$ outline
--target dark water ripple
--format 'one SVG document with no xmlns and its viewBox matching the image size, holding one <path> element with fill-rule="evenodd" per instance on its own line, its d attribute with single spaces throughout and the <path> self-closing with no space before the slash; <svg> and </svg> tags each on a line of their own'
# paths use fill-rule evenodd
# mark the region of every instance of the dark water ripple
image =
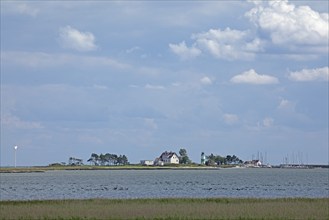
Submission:
<svg viewBox="0 0 329 220">
<path fill-rule="evenodd" d="M 312 169 L 308 170 L 294 169 L 222 169 L 218 170 L 110 170 L 88 171 L 50 171 L 43 173 L 0 173 L 0 200 L 64 199 L 105 198 L 147 198 L 192 197 L 200 198 L 207 197 L 251 197 L 268 198 L 291 197 L 305 197 L 314 198 L 329 197 L 329 185 L 328 181 L 329 175 L 328 169 Z"/>
</svg>

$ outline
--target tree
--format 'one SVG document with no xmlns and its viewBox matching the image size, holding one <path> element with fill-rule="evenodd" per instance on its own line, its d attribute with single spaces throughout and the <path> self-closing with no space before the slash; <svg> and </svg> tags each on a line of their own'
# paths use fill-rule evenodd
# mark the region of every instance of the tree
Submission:
<svg viewBox="0 0 329 220">
<path fill-rule="evenodd" d="M 186 149 L 180 149 L 179 152 L 180 156 L 179 161 L 180 159 L 179 163 L 182 164 L 187 164 L 191 163 L 191 161 L 188 156 L 187 153 Z"/>
<path fill-rule="evenodd" d="M 216 155 L 214 159 L 214 161 L 217 165 L 224 164 L 225 164 L 225 158 L 219 155 Z"/>
<path fill-rule="evenodd" d="M 78 158 L 71 157 L 70 156 L 68 165 L 73 166 L 79 166 L 83 165 L 83 160 Z"/>
<path fill-rule="evenodd" d="M 101 166 L 104 166 L 106 163 L 106 159 L 105 155 L 101 153 L 99 156 L 99 158 Z"/>
<path fill-rule="evenodd" d="M 94 153 L 92 153 L 90 159 L 89 157 L 88 162 L 92 163 L 96 166 L 100 165 L 99 164 L 99 158 L 98 154 Z"/>
<path fill-rule="evenodd" d="M 122 155 L 119 155 L 117 159 L 117 164 L 120 165 L 122 164 Z"/>
<path fill-rule="evenodd" d="M 127 165 L 128 163 L 128 159 L 126 155 L 120 155 L 117 157 L 116 164 L 119 165 Z"/>
<path fill-rule="evenodd" d="M 111 161 L 113 165 L 117 165 L 118 163 L 118 156 L 115 154 L 111 154 Z"/>
<path fill-rule="evenodd" d="M 218 164 L 216 165 L 225 164 L 239 164 L 243 163 L 243 161 L 239 159 L 236 155 L 230 156 L 232 155 L 228 155 L 225 157 L 218 155 L 211 154 L 207 156 L 206 157 L 207 160 L 206 165 L 213 165 Z"/>
<path fill-rule="evenodd" d="M 125 165 L 129 164 L 128 159 L 126 155 L 123 155 L 122 158 L 123 165 Z"/>
<path fill-rule="evenodd" d="M 111 159 L 111 154 L 107 153 L 103 156 L 106 158 L 104 158 L 108 166 L 110 165 Z"/>
<path fill-rule="evenodd" d="M 129 164 L 128 159 L 126 155 L 122 155 L 118 156 L 116 154 L 112 154 L 108 153 L 104 154 L 102 153 L 99 155 L 95 153 L 92 153 L 90 159 L 89 157 L 88 162 L 90 162 L 90 164 L 94 164 L 96 166 L 103 165 L 101 166 L 119 165 L 124 165 Z"/>
<path fill-rule="evenodd" d="M 181 156 L 187 156 L 187 152 L 185 148 L 184 150 L 183 148 L 179 150 L 180 157 Z"/>
<path fill-rule="evenodd" d="M 230 156 L 232 155 L 227 155 L 225 159 L 226 160 L 226 164 L 238 164 L 243 163 L 243 161 L 239 159 L 236 155 Z"/>
<path fill-rule="evenodd" d="M 227 155 L 226 158 L 226 164 L 231 164 L 232 162 L 232 156 L 231 155 Z"/>
<path fill-rule="evenodd" d="M 207 162 L 206 160 L 206 165 L 211 166 L 209 165 L 214 165 L 215 163 L 216 156 L 215 155 L 211 153 L 210 155 L 206 156 Z"/>
</svg>

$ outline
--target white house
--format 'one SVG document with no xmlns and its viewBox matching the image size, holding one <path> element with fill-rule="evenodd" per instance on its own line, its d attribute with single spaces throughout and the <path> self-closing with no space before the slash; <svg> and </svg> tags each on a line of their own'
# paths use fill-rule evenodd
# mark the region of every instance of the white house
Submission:
<svg viewBox="0 0 329 220">
<path fill-rule="evenodd" d="M 262 165 L 261 161 L 259 160 L 254 160 L 250 161 L 245 161 L 244 165 L 247 167 L 261 167 Z"/>
<path fill-rule="evenodd" d="M 179 164 L 179 159 L 178 155 L 174 152 L 168 152 L 166 151 L 162 153 L 159 158 L 164 164 Z"/>
<path fill-rule="evenodd" d="M 152 160 L 142 160 L 141 159 L 140 164 L 146 166 L 150 166 L 154 165 L 154 161 Z"/>
</svg>

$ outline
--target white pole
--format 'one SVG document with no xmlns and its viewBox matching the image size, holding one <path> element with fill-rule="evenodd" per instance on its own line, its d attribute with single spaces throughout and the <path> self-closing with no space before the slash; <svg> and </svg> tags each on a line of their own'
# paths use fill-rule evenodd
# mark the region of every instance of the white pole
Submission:
<svg viewBox="0 0 329 220">
<path fill-rule="evenodd" d="M 16 169 L 16 153 L 18 146 L 14 146 L 14 166 Z"/>
</svg>

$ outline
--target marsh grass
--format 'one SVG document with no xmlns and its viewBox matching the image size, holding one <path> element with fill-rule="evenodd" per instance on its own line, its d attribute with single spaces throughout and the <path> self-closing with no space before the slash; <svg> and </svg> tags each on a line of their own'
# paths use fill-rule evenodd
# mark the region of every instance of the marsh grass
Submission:
<svg viewBox="0 0 329 220">
<path fill-rule="evenodd" d="M 329 198 L 319 199 L 289 198 L 285 199 L 256 199 L 216 198 L 212 199 L 208 199 L 127 199 L 123 200 L 117 199 L 101 199 L 79 200 L 60 200 L 38 201 L 4 201 L 0 202 L 0 219 L 70 219 L 74 220 L 87 219 L 183 219 L 281 219 L 329 219 Z"/>
</svg>

